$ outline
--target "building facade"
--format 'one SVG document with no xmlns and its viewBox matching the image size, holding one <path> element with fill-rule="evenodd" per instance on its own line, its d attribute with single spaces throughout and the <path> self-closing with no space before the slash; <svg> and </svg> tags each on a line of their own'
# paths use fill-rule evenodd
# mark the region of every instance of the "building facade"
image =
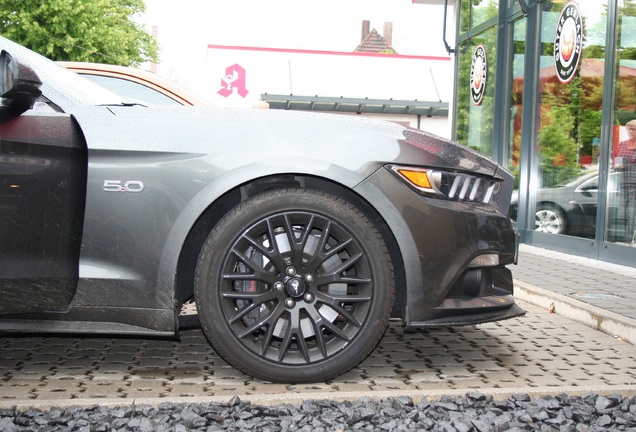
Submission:
<svg viewBox="0 0 636 432">
<path fill-rule="evenodd" d="M 206 99 L 219 106 L 235 106 L 242 107 L 257 106 L 259 102 L 265 102 L 270 109 L 317 111 L 376 118 L 420 129 L 446 137 L 450 137 L 449 107 L 453 86 L 453 66 L 452 57 L 402 55 L 393 53 L 353 51 L 349 52 L 263 47 L 210 45 L 206 56 L 204 92 Z M 363 43 L 377 34 L 374 30 L 364 39 Z"/>
<path fill-rule="evenodd" d="M 636 267 L 636 1 L 630 0 L 458 0 L 453 6 L 456 23 L 454 49 L 448 50 L 455 55 L 455 93 L 453 98 L 452 125 L 454 139 L 494 159 L 514 173 L 517 180 L 517 193 L 511 206 L 511 214 L 524 243 L 592 258 Z"/>
</svg>

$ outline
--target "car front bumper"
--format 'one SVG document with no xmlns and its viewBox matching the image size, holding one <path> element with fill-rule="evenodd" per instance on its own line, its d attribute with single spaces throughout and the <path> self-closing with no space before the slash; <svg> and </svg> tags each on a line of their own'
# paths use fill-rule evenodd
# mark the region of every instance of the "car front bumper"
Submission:
<svg viewBox="0 0 636 432">
<path fill-rule="evenodd" d="M 518 237 L 507 214 L 507 205 L 488 204 L 447 200 L 418 194 L 386 169 L 380 169 L 358 189 L 366 194 L 383 216 L 396 240 L 403 265 L 404 277 L 398 278 L 397 295 L 404 303 L 402 317 L 407 327 L 462 325 L 474 324 L 511 318 L 526 313 L 514 301 L 512 272 L 505 266 L 516 263 L 518 250 Z M 497 258 L 491 265 L 480 264 L 478 258 L 485 256 Z M 400 287 L 401 279 L 405 285 Z"/>
</svg>

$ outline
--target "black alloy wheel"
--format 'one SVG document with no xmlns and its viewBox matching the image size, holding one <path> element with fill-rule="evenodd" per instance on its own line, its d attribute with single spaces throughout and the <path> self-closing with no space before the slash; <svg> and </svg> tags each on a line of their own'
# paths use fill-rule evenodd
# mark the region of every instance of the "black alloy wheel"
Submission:
<svg viewBox="0 0 636 432">
<path fill-rule="evenodd" d="M 195 297 L 202 328 L 215 349 L 227 362 L 251 376 L 274 382 L 316 382 L 330 379 L 353 368 L 373 350 L 385 331 L 392 305 L 394 289 L 392 264 L 383 239 L 368 218 L 352 204 L 336 196 L 313 190 L 299 188 L 267 192 L 248 199 L 227 214 L 211 232 L 199 257 L 195 285 Z"/>
</svg>

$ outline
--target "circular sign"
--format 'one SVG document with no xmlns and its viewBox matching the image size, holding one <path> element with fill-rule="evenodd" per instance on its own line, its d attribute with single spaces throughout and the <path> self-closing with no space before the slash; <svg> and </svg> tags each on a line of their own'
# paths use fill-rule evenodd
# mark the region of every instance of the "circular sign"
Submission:
<svg viewBox="0 0 636 432">
<path fill-rule="evenodd" d="M 484 46 L 480 44 L 475 49 L 473 53 L 472 59 L 470 79 L 471 98 L 474 105 L 479 106 L 481 103 L 485 92 L 487 76 L 487 63 L 486 52 Z"/>
<path fill-rule="evenodd" d="M 554 47 L 554 57 L 556 73 L 560 82 L 566 84 L 573 78 L 577 70 L 582 51 L 583 31 L 583 25 L 581 13 L 577 3 L 571 2 L 564 7 L 559 18 L 555 34 Z"/>
</svg>

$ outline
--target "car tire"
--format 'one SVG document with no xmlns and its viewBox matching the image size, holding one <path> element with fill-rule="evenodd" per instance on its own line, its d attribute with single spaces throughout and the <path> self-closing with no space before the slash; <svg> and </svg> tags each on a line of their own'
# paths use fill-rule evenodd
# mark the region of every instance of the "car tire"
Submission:
<svg viewBox="0 0 636 432">
<path fill-rule="evenodd" d="M 535 230 L 539 232 L 543 232 L 551 234 L 565 234 L 567 229 L 567 223 L 566 218 L 562 210 L 554 204 L 538 204 L 535 216 Z"/>
<path fill-rule="evenodd" d="M 379 232 L 367 216 L 353 204 L 337 196 L 312 189 L 292 188 L 264 192 L 241 203 L 222 218 L 209 235 L 199 256 L 195 279 L 195 297 L 202 328 L 216 352 L 230 364 L 249 375 L 267 381 L 293 383 L 325 381 L 346 372 L 362 361 L 375 347 L 383 335 L 387 325 L 394 295 L 394 281 L 392 263 L 386 246 Z"/>
</svg>

